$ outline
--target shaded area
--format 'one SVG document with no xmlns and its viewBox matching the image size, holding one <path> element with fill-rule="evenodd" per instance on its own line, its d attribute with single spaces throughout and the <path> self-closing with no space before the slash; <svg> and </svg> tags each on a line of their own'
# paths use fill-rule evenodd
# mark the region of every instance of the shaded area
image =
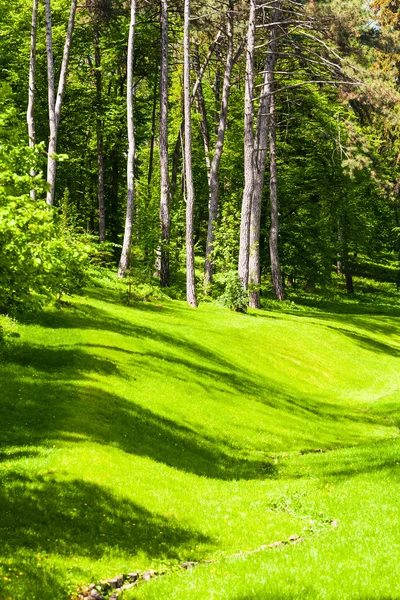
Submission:
<svg viewBox="0 0 400 600">
<path fill-rule="evenodd" d="M 35 346 L 20 342 L 13 349 L 2 354 L 3 364 L 0 374 L 0 388 L 2 392 L 0 446 L 33 446 L 50 443 L 54 438 L 75 441 L 86 439 L 102 444 L 115 445 L 127 452 L 140 456 L 146 456 L 181 470 L 203 476 L 227 480 L 244 478 L 251 479 L 274 475 L 261 457 L 249 460 L 240 455 L 240 450 L 232 447 L 229 439 L 217 438 L 154 412 L 134 401 L 135 393 L 135 378 L 129 380 L 132 392 L 129 400 L 95 385 L 93 374 L 122 376 L 124 372 L 114 357 L 113 361 L 86 352 L 79 347 L 66 348 Z M 233 365 L 228 372 L 213 364 L 202 365 L 198 360 L 189 360 L 172 355 L 153 352 L 143 353 L 117 349 L 130 357 L 129 366 L 133 374 L 148 371 L 149 378 L 156 368 L 158 376 L 170 376 L 172 366 L 178 364 L 190 371 L 190 376 L 210 395 L 215 389 L 218 402 L 231 402 L 234 394 L 248 394 L 255 400 L 279 411 L 289 411 L 292 417 L 290 435 L 297 434 L 307 441 L 307 433 L 304 429 L 304 420 L 311 417 L 324 427 L 325 419 L 338 423 L 376 424 L 380 416 L 326 403 L 319 399 L 304 397 L 271 388 L 267 381 L 232 374 Z M 243 423 L 242 428 L 250 430 L 254 429 L 254 425 Z M 186 381 L 184 372 L 179 375 L 174 373 L 174 377 Z M 361 441 L 354 432 L 350 441 L 357 442 Z M 265 429 L 265 423 L 260 422 L 258 431 Z M 392 422 L 383 421 L 384 425 L 391 429 Z"/>
<path fill-rule="evenodd" d="M 262 459 L 245 459 L 239 448 L 233 448 L 228 438 L 223 439 L 223 431 L 218 440 L 204 432 L 159 415 L 135 402 L 136 376 L 151 378 L 156 372 L 161 381 L 167 377 L 184 382 L 191 380 L 216 402 L 231 404 L 239 394 L 254 401 L 254 411 L 259 403 L 276 410 L 276 420 L 285 412 L 290 416 L 287 435 L 300 435 L 306 444 L 311 442 L 304 427 L 304 419 L 311 419 L 323 429 L 327 420 L 339 424 L 381 425 L 391 428 L 393 424 L 375 415 L 326 402 L 320 397 L 303 396 L 294 390 L 279 388 L 266 377 L 258 377 L 201 344 L 111 315 L 105 310 L 90 305 L 43 314 L 37 319 L 44 328 L 91 329 L 118 334 L 122 347 L 117 346 L 114 338 L 111 345 L 78 342 L 70 346 L 39 346 L 16 340 L 1 351 L 0 389 L 2 393 L 0 443 L 15 446 L 47 444 L 54 438 L 75 441 L 89 439 L 98 443 L 115 445 L 127 452 L 148 457 L 181 470 L 203 476 L 222 479 L 259 478 L 276 475 Z M 96 375 L 125 377 L 131 388 L 129 400 L 95 385 Z M 143 352 L 126 347 L 133 338 L 151 343 Z M 256 433 L 266 428 L 262 421 L 256 430 L 254 418 L 251 424 L 244 422 L 242 427 Z M 359 443 L 365 440 L 354 432 L 347 438 L 347 443 Z M 387 345 L 381 344 L 378 351 L 385 351 Z M 343 329 L 345 335 L 353 333 Z M 94 354 L 97 349 L 102 356 Z"/>
<path fill-rule="evenodd" d="M 308 454 L 306 458 L 307 464 L 311 466 L 311 471 L 301 470 L 302 462 L 296 457 L 293 461 L 281 462 L 279 467 L 280 471 L 279 478 L 291 480 L 312 477 L 314 468 L 321 480 L 333 480 L 341 481 L 350 479 L 361 475 L 376 474 L 382 471 L 389 471 L 388 475 L 392 481 L 400 481 L 400 438 L 396 438 L 367 444 L 351 448 L 338 449 L 333 452 L 321 453 L 312 455 Z"/>
<path fill-rule="evenodd" d="M 327 325 L 326 327 L 344 335 L 356 341 L 359 345 L 361 347 L 370 351 L 386 354 L 397 357 L 400 357 L 400 347 L 393 346 L 357 332 L 340 327 L 338 327 Z"/>
<path fill-rule="evenodd" d="M 51 444 L 54 439 L 78 442 L 88 439 L 100 444 L 117 446 L 126 452 L 140 456 L 145 456 L 181 470 L 203 476 L 227 480 L 243 478 L 255 479 L 267 476 L 263 460 L 248 460 L 234 456 L 229 447 L 172 420 L 161 416 L 132 402 L 95 387 L 69 385 L 67 389 L 62 385 L 52 382 L 47 382 L 45 393 L 40 397 L 34 384 L 22 384 L 17 380 L 14 385 L 30 400 L 19 404 L 3 398 L 2 408 L 6 410 L 2 419 L 1 446 L 33 446 Z M 14 456 L 3 452 L 1 458 L 11 461 Z"/>
<path fill-rule="evenodd" d="M 183 558 L 182 550 L 190 544 L 207 544 L 213 541 L 209 538 L 184 527 L 175 520 L 150 512 L 143 507 L 127 499 L 119 499 L 104 488 L 82 480 L 56 480 L 53 475 L 32 477 L 14 474 L 2 479 L 0 487 L 0 504 L 1 508 L 0 537 L 2 541 L 2 552 L 11 552 L 18 548 L 24 548 L 36 553 L 56 553 L 67 557 L 86 556 L 96 560 L 109 551 L 120 551 L 134 555 L 142 551 L 151 559 Z"/>
<path fill-rule="evenodd" d="M 120 499 L 100 486 L 80 480 L 56 480 L 53 475 L 32 477 L 13 474 L 2 478 L 0 485 L 0 570 L 12 580 L 8 584 L 5 578 L 0 576 L 0 598 L 5 599 L 35 598 L 43 600 L 66 599 L 70 597 L 65 567 L 59 572 L 47 558 L 56 555 L 75 560 L 83 556 L 94 561 L 108 555 L 119 554 L 135 556 L 141 552 L 151 560 L 182 560 L 185 556 L 185 549 L 201 543 L 206 549 L 214 540 L 179 524 L 176 520 L 151 512 L 128 499 Z M 81 572 L 76 562 L 77 572 Z"/>
</svg>

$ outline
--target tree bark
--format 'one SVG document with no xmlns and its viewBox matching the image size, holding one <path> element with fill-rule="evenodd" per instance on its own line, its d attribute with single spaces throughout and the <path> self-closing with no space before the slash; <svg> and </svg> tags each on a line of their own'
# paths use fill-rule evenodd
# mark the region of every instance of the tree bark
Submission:
<svg viewBox="0 0 400 600">
<path fill-rule="evenodd" d="M 270 38 L 264 70 L 262 92 L 258 113 L 254 153 L 254 167 L 255 167 L 250 226 L 249 282 L 250 286 L 249 299 L 249 306 L 253 308 L 260 308 L 260 291 L 259 287 L 261 282 L 260 261 L 260 248 L 261 210 L 265 176 L 266 160 L 268 145 L 270 102 L 273 89 L 273 77 L 276 59 L 276 24 L 270 28 Z M 273 10 L 271 17 L 272 23 L 276 23 L 278 19 L 278 10 Z"/>
<path fill-rule="evenodd" d="M 185 136 L 184 150 L 185 162 L 186 196 L 186 289 L 187 302 L 191 306 L 196 307 L 197 303 L 195 283 L 194 245 L 193 238 L 194 204 L 195 200 L 192 167 L 192 151 L 191 128 L 191 98 L 190 75 L 190 0 L 184 0 L 184 116 L 185 124 L 184 128 Z"/>
<path fill-rule="evenodd" d="M 156 64 L 156 72 L 154 80 L 153 89 L 153 104 L 152 108 L 151 129 L 150 150 L 148 172 L 148 176 L 147 181 L 149 189 L 151 184 L 153 174 L 154 156 L 155 139 L 156 129 L 156 123 L 157 101 L 157 91 L 158 81 L 157 83 L 158 75 L 158 64 Z"/>
<path fill-rule="evenodd" d="M 203 92 L 202 81 L 200 80 L 197 91 L 198 106 L 201 118 L 200 125 L 201 132 L 202 134 L 205 157 L 208 185 L 210 182 L 210 172 L 211 168 L 210 151 L 210 139 L 208 126 L 207 119 L 206 109 Z M 198 78 L 200 77 L 200 73 L 201 69 L 198 45 L 196 42 L 195 60 Z"/>
<path fill-rule="evenodd" d="M 35 85 L 36 63 L 36 48 L 37 26 L 38 4 L 40 0 L 33 0 L 32 16 L 31 35 L 30 57 L 29 74 L 29 87 L 28 98 L 27 119 L 29 142 L 29 147 L 34 148 L 36 143 L 35 122 L 34 114 L 35 96 Z M 30 196 L 32 200 L 36 200 L 36 189 L 32 187 L 30 191 Z M 36 171 L 33 167 L 30 171 L 30 175 L 33 179 L 36 175 Z"/>
<path fill-rule="evenodd" d="M 72 0 L 71 5 L 66 37 L 58 86 L 57 98 L 55 94 L 54 59 L 53 54 L 51 9 L 50 0 L 45 0 L 46 36 L 46 47 L 47 61 L 48 83 L 49 125 L 50 132 L 48 150 L 47 181 L 49 188 L 47 192 L 46 199 L 47 204 L 54 205 L 56 170 L 56 161 L 55 156 L 57 148 L 57 137 L 66 82 L 67 71 L 68 67 L 72 37 L 75 19 L 77 0 Z"/>
<path fill-rule="evenodd" d="M 247 36 L 247 48 L 245 82 L 244 125 L 244 185 L 241 215 L 239 256 L 238 273 L 244 287 L 247 289 L 249 277 L 250 232 L 250 222 L 252 198 L 254 182 L 254 164 L 253 160 L 254 146 L 254 141 L 253 122 L 254 118 L 253 107 L 254 83 L 254 58 L 256 23 L 256 0 L 250 0 L 249 16 Z"/>
<path fill-rule="evenodd" d="M 274 291 L 276 298 L 281 301 L 284 299 L 283 281 L 280 267 L 279 252 L 279 210 L 277 186 L 276 140 L 275 105 L 275 98 L 273 92 L 270 97 L 270 120 L 269 124 L 270 134 L 270 199 L 271 221 L 269 242 L 270 250 L 271 272 Z M 275 90 L 272 88 L 272 92 Z"/>
<path fill-rule="evenodd" d="M 161 9 L 160 16 L 161 24 L 161 47 L 160 80 L 160 135 L 159 147 L 160 159 L 160 215 L 161 237 L 160 260 L 160 283 L 162 287 L 168 286 L 170 281 L 169 262 L 170 218 L 170 195 L 169 172 L 168 149 L 168 43 L 168 0 L 161 0 Z"/>
<path fill-rule="evenodd" d="M 173 158 L 171 182 L 171 196 L 173 196 L 175 192 L 181 152 L 181 141 L 184 130 L 184 121 L 183 119 L 175 144 Z M 192 103 L 196 96 L 198 88 L 212 55 L 212 54 L 221 35 L 221 31 L 219 31 L 215 39 L 211 45 L 202 66 L 195 83 L 193 87 L 191 101 Z"/>
<path fill-rule="evenodd" d="M 209 181 L 210 196 L 209 205 L 209 213 L 207 237 L 206 248 L 206 257 L 204 282 L 205 290 L 209 287 L 212 282 L 213 272 L 213 266 L 212 253 L 214 248 L 215 230 L 215 224 L 218 216 L 219 206 L 219 168 L 224 146 L 226 128 L 227 124 L 228 107 L 231 84 L 231 77 L 233 66 L 233 39 L 234 17 L 234 0 L 229 0 L 229 8 L 227 17 L 227 33 L 228 41 L 227 52 L 222 91 L 222 95 L 217 134 L 217 139 L 210 170 Z"/>
<path fill-rule="evenodd" d="M 134 169 L 135 147 L 135 136 L 133 107 L 134 99 L 133 64 L 134 64 L 134 45 L 136 18 L 136 0 L 131 0 L 131 9 L 130 24 L 128 42 L 127 71 L 127 109 L 128 143 L 127 174 L 127 202 L 124 237 L 118 273 L 119 277 L 124 278 L 130 265 L 130 252 L 132 239 L 134 208 Z"/>
<path fill-rule="evenodd" d="M 97 191 L 99 216 L 98 233 L 100 243 L 105 242 L 106 236 L 105 211 L 104 184 L 104 166 L 103 143 L 103 120 L 102 116 L 103 94 L 101 63 L 100 34 L 98 24 L 95 22 L 94 27 L 93 41 L 94 45 L 95 71 L 96 91 L 96 126 L 98 183 Z"/>
</svg>

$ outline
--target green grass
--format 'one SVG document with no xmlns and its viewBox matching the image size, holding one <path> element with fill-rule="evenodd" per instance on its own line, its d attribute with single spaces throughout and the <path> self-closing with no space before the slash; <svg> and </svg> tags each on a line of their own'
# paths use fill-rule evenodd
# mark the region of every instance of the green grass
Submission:
<svg viewBox="0 0 400 600">
<path fill-rule="evenodd" d="M 78 585 L 137 569 L 172 568 L 183 561 L 217 558 L 218 562 L 199 566 L 192 572 L 174 572 L 138 588 L 130 597 L 154 599 L 351 598 L 378 600 L 400 598 L 400 548 L 399 527 L 400 307 L 397 299 L 308 302 L 241 316 L 207 303 L 194 310 L 175 300 L 122 306 L 115 291 L 94 288 L 83 298 L 74 299 L 71 307 L 50 311 L 17 327 L 20 337 L 6 337 L 0 346 L 0 599 L 54 600 L 68 598 Z M 294 534 L 304 536 L 304 542 L 234 559 L 229 557 Z M 315 449 L 328 449 L 323 453 L 306 452 Z"/>
</svg>

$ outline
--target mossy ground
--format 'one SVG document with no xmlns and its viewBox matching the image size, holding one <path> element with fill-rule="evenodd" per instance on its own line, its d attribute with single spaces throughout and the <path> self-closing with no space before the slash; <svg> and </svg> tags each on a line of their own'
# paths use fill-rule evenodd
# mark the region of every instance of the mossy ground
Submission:
<svg viewBox="0 0 400 600">
<path fill-rule="evenodd" d="M 396 296 L 365 294 L 362 301 L 305 301 L 241 315 L 204 303 L 195 311 L 179 301 L 136 302 L 128 307 L 121 304 L 118 292 L 96 288 L 63 309 L 54 309 L 15 327 L 21 337 L 6 337 L 0 347 L 0 599 L 51 600 L 68 598 L 78 585 L 138 569 L 172 567 L 185 560 L 221 559 L 216 563 L 199 566 L 192 572 L 173 573 L 139 587 L 130 597 L 157 599 L 337 598 L 400 599 L 400 440 L 399 436 L 400 396 L 400 305 Z M 228 557 L 295 534 L 304 537 L 304 542 L 234 559 Z"/>
</svg>

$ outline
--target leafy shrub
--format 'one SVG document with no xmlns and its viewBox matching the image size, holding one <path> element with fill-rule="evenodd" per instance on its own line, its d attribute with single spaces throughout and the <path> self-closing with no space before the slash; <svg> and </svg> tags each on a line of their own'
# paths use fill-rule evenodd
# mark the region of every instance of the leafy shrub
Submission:
<svg viewBox="0 0 400 600">
<path fill-rule="evenodd" d="M 90 245 L 85 237 L 76 235 L 54 208 L 48 207 L 44 201 L 45 184 L 40 174 L 31 179 L 29 172 L 31 167 L 37 168 L 42 147 L 38 145 L 34 150 L 6 142 L 1 144 L 3 133 L 2 127 L 9 121 L 0 115 L 0 313 L 14 314 L 39 309 L 46 301 L 79 291 L 85 282 L 90 250 Z M 33 186 L 37 189 L 38 197 L 44 200 L 33 201 L 29 195 L 29 189 Z"/>
<path fill-rule="evenodd" d="M 224 293 L 216 300 L 220 306 L 226 307 L 237 312 L 247 313 L 248 303 L 248 295 L 238 275 L 237 271 L 232 270 L 220 275 L 219 279 L 224 285 Z"/>
<path fill-rule="evenodd" d="M 26 196 L 16 197 L 5 197 L 0 192 L 0 311 L 12 314 L 37 309 L 47 300 L 53 297 L 61 298 L 62 294 L 69 294 L 79 291 L 84 284 L 89 254 L 89 246 L 77 237 L 61 228 L 54 210 L 50 209 L 39 201 L 35 202 Z"/>
</svg>

